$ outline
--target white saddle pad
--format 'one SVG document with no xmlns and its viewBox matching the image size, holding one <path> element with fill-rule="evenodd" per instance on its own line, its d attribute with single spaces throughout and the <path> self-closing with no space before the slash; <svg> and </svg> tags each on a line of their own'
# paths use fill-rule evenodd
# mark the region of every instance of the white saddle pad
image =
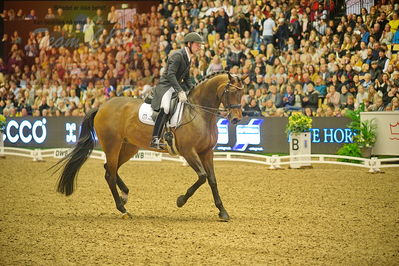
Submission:
<svg viewBox="0 0 399 266">
<path fill-rule="evenodd" d="M 150 125 L 155 125 L 155 121 L 152 120 L 152 117 L 153 111 L 150 104 L 143 103 L 140 107 L 139 110 L 139 119 L 142 123 Z M 169 122 L 167 122 L 167 126 L 170 127 L 175 127 L 180 123 L 182 116 L 184 108 L 184 105 L 183 105 L 179 102 L 177 106 L 176 111 L 173 115 Z"/>
</svg>

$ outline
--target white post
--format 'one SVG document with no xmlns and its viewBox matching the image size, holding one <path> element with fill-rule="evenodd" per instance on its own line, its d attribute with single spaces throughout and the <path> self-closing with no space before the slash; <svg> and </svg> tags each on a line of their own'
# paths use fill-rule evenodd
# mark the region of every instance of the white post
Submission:
<svg viewBox="0 0 399 266">
<path fill-rule="evenodd" d="M 270 157 L 270 162 L 271 166 L 268 168 L 272 170 L 281 169 L 280 163 L 280 159 L 278 155 L 272 155 L 271 159 Z"/>
<path fill-rule="evenodd" d="M 372 157 L 372 158 L 368 160 L 368 163 L 370 167 L 369 172 L 373 173 L 377 173 L 381 172 L 380 168 L 379 167 L 381 166 L 381 162 L 379 161 L 378 157 Z"/>
<path fill-rule="evenodd" d="M 34 149 L 33 153 L 34 157 L 33 155 L 33 161 L 41 162 L 44 161 L 42 155 L 41 149 Z"/>
<path fill-rule="evenodd" d="M 291 133 L 290 148 L 290 168 L 300 168 L 304 166 L 311 166 L 311 164 L 309 163 L 299 163 L 299 161 L 310 161 L 311 159 L 310 155 L 311 153 L 311 149 L 310 132 L 304 132 L 302 133 Z M 296 157 L 296 155 L 308 155 L 310 156 L 300 157 Z"/>
</svg>

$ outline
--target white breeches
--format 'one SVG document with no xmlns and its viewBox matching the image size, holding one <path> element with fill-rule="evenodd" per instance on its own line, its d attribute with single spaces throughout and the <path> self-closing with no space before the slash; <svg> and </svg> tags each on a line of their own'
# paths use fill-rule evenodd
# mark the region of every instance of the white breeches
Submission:
<svg viewBox="0 0 399 266">
<path fill-rule="evenodd" d="M 170 108 L 170 104 L 172 95 L 175 91 L 172 86 L 163 96 L 162 98 L 160 107 L 163 108 L 165 113 L 168 114 L 169 114 Z"/>
</svg>

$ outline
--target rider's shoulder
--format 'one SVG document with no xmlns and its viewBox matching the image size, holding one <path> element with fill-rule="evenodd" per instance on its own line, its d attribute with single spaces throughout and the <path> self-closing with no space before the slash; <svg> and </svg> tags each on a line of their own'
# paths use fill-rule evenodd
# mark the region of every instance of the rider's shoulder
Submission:
<svg viewBox="0 0 399 266">
<path fill-rule="evenodd" d="M 178 49 L 178 50 L 171 52 L 169 56 L 168 57 L 172 59 L 178 59 L 182 58 L 184 50 L 183 52 L 183 49 Z"/>
</svg>

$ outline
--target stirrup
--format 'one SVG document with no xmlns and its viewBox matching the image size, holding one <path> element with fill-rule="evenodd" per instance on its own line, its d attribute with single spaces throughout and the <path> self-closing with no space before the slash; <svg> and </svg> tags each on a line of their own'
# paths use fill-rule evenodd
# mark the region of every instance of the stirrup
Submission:
<svg viewBox="0 0 399 266">
<path fill-rule="evenodd" d="M 166 149 L 166 145 L 165 144 L 160 142 L 160 138 L 156 137 L 154 137 L 151 142 L 150 145 L 151 148 L 154 148 L 160 150 L 164 150 Z"/>
</svg>

